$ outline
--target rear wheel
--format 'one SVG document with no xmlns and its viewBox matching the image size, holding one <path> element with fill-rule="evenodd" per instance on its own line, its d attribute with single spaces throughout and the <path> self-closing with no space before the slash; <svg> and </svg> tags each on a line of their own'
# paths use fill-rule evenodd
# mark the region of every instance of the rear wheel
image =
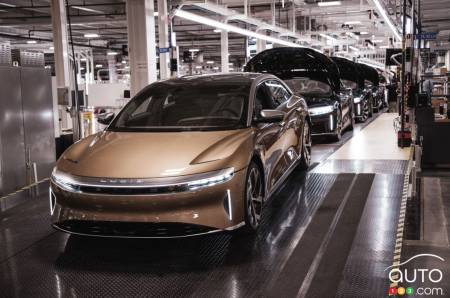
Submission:
<svg viewBox="0 0 450 298">
<path fill-rule="evenodd" d="M 361 117 L 360 118 L 360 122 L 364 122 L 367 121 L 367 120 L 369 116 L 369 103 L 366 101 L 364 101 L 362 109 Z"/>
<path fill-rule="evenodd" d="M 245 208 L 245 224 L 244 231 L 254 233 L 260 225 L 262 212 L 263 200 L 263 177 L 260 169 L 255 162 L 251 162 L 247 170 L 246 183 L 244 208 Z"/>
<path fill-rule="evenodd" d="M 369 109 L 369 115 L 367 116 L 372 117 L 373 117 L 373 99 L 370 100 Z"/>
<path fill-rule="evenodd" d="M 311 154 L 312 142 L 310 129 L 308 121 L 305 121 L 302 137 L 302 144 L 301 157 L 299 167 L 299 169 L 303 170 L 307 170 L 309 168 L 311 160 Z"/>
</svg>

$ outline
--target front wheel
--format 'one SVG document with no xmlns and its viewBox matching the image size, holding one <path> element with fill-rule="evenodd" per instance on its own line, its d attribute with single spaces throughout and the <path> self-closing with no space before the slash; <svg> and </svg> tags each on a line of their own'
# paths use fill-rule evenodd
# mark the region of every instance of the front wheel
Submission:
<svg viewBox="0 0 450 298">
<path fill-rule="evenodd" d="M 311 152 L 312 144 L 311 133 L 309 125 L 309 123 L 306 119 L 305 122 L 303 129 L 302 140 L 302 144 L 301 157 L 299 167 L 300 170 L 306 170 L 309 168 L 311 160 Z"/>
<path fill-rule="evenodd" d="M 246 232 L 255 233 L 260 225 L 262 213 L 263 201 L 263 175 L 259 167 L 255 162 L 251 162 L 248 168 L 246 178 L 246 187 L 244 195 L 245 201 L 244 200 L 245 216 L 245 225 L 244 229 Z"/>
</svg>

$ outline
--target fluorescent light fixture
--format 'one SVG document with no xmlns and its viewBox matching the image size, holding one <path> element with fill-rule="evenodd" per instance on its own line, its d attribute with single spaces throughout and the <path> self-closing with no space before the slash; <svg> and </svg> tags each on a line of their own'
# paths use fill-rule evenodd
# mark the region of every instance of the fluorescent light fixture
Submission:
<svg viewBox="0 0 450 298">
<path fill-rule="evenodd" d="M 35 40 L 29 40 L 28 39 L 27 44 L 35 44 L 38 42 Z"/>
<path fill-rule="evenodd" d="M 234 71 L 234 68 L 229 68 L 229 71 Z"/>
<path fill-rule="evenodd" d="M 156 10 L 154 13 L 154 16 L 159 16 L 159 14 Z"/>
<path fill-rule="evenodd" d="M 101 11 L 85 7 L 81 6 L 72 6 L 70 7 L 78 10 L 80 10 L 90 12 L 99 13 L 103 13 L 105 12 Z"/>
<path fill-rule="evenodd" d="M 383 40 L 372 40 L 373 43 L 378 43 L 383 42 Z"/>
<path fill-rule="evenodd" d="M 346 32 L 346 36 L 347 35 L 357 40 L 359 40 L 359 36 L 358 36 L 352 32 Z"/>
<path fill-rule="evenodd" d="M 221 22 L 208 18 L 182 10 L 176 10 L 175 16 L 195 22 L 213 27 L 231 32 L 232 32 L 246 36 L 253 37 L 257 38 L 261 40 L 265 40 L 274 43 L 286 46 L 295 47 L 302 47 L 295 43 L 265 35 L 248 30 Z"/>
<path fill-rule="evenodd" d="M 377 10 L 382 16 L 385 21 L 385 23 L 387 23 L 389 27 L 397 39 L 399 41 L 403 40 L 402 39 L 396 28 L 390 19 L 385 10 L 382 6 L 379 0 L 372 0 L 372 1 L 375 5 Z"/>
<path fill-rule="evenodd" d="M 221 33 L 222 30 L 218 29 L 214 29 L 213 32 L 217 33 Z"/>
<path fill-rule="evenodd" d="M 229 66 L 233 66 L 233 63 L 228 63 Z"/>
<path fill-rule="evenodd" d="M 349 46 L 349 50 L 350 49 L 354 51 L 358 52 L 361 51 L 357 48 L 353 46 Z"/>
<path fill-rule="evenodd" d="M 359 33 L 361 34 L 359 35 L 365 35 L 369 34 L 369 32 L 363 31 Z"/>
<path fill-rule="evenodd" d="M 82 70 L 86 70 L 85 69 L 84 67 L 80 67 L 80 71 Z"/>
<path fill-rule="evenodd" d="M 121 61 L 122 64 L 126 64 L 127 62 L 124 60 Z"/>
<path fill-rule="evenodd" d="M 104 66 L 101 64 L 96 64 L 95 66 L 96 68 L 100 68 Z"/>
<path fill-rule="evenodd" d="M 349 25 L 360 24 L 361 24 L 361 21 L 348 21 L 343 24 Z"/>
<path fill-rule="evenodd" d="M 214 64 L 214 61 L 208 61 L 205 63 L 210 64 Z"/>
<path fill-rule="evenodd" d="M 88 33 L 84 34 L 84 37 L 87 38 L 98 38 L 99 36 L 99 34 L 95 33 Z"/>
<path fill-rule="evenodd" d="M 198 52 L 201 50 L 197 49 L 189 49 L 189 52 Z"/>
<path fill-rule="evenodd" d="M 213 67 L 214 70 L 219 70 L 219 67 L 215 66 L 217 67 Z"/>
<path fill-rule="evenodd" d="M 371 49 L 375 49 L 375 47 L 371 44 L 369 42 L 368 47 Z"/>
<path fill-rule="evenodd" d="M 118 53 L 114 51 L 109 51 L 108 50 L 107 55 L 110 56 L 118 55 Z"/>
<path fill-rule="evenodd" d="M 11 4 L 3 2 L 0 2 L 0 5 L 8 7 L 16 7 L 16 5 Z"/>
<path fill-rule="evenodd" d="M 202 69 L 202 66 L 195 66 L 196 69 Z"/>
<path fill-rule="evenodd" d="M 341 5 L 341 1 L 325 1 L 321 2 L 318 2 L 317 5 L 322 7 L 327 6 L 336 6 Z"/>
<path fill-rule="evenodd" d="M 88 60 L 85 58 L 82 58 L 79 60 L 84 62 Z"/>
<path fill-rule="evenodd" d="M 326 34 L 321 34 L 323 33 L 319 34 L 320 36 L 325 38 L 331 41 L 337 41 L 337 39 L 333 37 Z"/>
<path fill-rule="evenodd" d="M 50 49 L 48 50 L 54 50 L 54 47 L 52 46 L 48 48 Z"/>
<path fill-rule="evenodd" d="M 379 48 L 381 49 L 385 49 L 390 47 L 386 45 L 381 46 Z"/>
</svg>

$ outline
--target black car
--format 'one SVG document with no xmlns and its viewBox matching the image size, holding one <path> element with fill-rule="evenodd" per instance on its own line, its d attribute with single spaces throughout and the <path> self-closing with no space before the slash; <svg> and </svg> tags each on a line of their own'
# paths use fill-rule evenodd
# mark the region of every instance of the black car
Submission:
<svg viewBox="0 0 450 298">
<path fill-rule="evenodd" d="M 372 116 L 372 92 L 364 88 L 365 84 L 364 77 L 360 71 L 360 68 L 358 64 L 350 60 L 344 58 L 338 57 L 332 57 L 331 59 L 335 62 L 339 70 L 341 81 L 344 87 L 352 90 L 353 98 L 353 108 L 354 116 L 355 120 L 361 122 L 365 122 L 368 118 Z"/>
<path fill-rule="evenodd" d="M 379 83 L 379 77 L 378 73 L 376 69 L 368 65 L 359 63 L 360 71 L 364 79 L 364 84 L 366 92 L 370 93 L 371 101 L 371 108 L 372 106 L 371 112 L 378 112 L 383 106 L 383 101 L 384 91 L 380 92 Z"/>
<path fill-rule="evenodd" d="M 326 56 L 318 52 L 311 49 L 301 48 L 280 47 L 263 51 L 251 59 L 246 65 L 244 69 L 247 72 L 256 72 L 269 73 L 277 76 L 283 80 L 291 89 L 296 95 L 304 97 L 307 103 L 312 123 L 312 135 L 327 135 L 332 136 L 335 140 L 339 140 L 344 129 L 348 128 L 353 129 L 353 101 L 352 94 L 348 90 L 344 89 L 340 81 L 339 74 L 336 64 Z"/>
</svg>

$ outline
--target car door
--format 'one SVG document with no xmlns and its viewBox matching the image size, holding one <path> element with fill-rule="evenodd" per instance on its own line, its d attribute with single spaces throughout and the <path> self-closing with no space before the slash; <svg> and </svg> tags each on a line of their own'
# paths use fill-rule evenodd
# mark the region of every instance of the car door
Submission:
<svg viewBox="0 0 450 298">
<path fill-rule="evenodd" d="M 266 183 L 267 189 L 269 193 L 287 169 L 290 163 L 286 157 L 289 144 L 286 140 L 289 140 L 289 120 L 290 114 L 288 113 L 284 121 L 277 123 L 254 123 L 257 132 L 256 141 L 258 147 L 262 148 L 262 156 L 266 171 Z M 254 103 L 253 116 L 257 118 L 262 109 L 279 109 L 286 112 L 286 104 L 291 95 L 278 80 L 266 80 L 256 87 Z M 284 90 L 280 90 L 280 85 Z"/>
</svg>

